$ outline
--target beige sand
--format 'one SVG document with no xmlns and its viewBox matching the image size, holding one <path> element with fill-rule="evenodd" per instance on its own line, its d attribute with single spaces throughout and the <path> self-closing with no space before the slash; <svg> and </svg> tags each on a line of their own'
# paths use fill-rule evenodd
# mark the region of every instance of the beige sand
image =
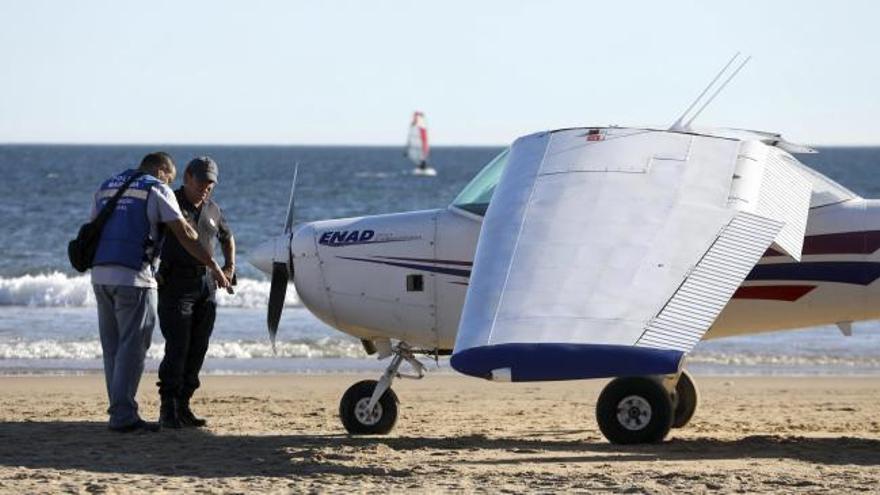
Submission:
<svg viewBox="0 0 880 495">
<path fill-rule="evenodd" d="M 99 493 L 148 491 L 219 492 L 339 492 L 468 491 L 508 492 L 605 491 L 635 493 L 880 491 L 880 378 L 698 378 L 703 402 L 690 426 L 673 432 L 664 444 L 632 447 L 611 446 L 600 436 L 592 413 L 602 381 L 531 384 L 498 384 L 443 374 L 417 381 L 399 380 L 394 387 L 402 402 L 397 428 L 388 437 L 346 437 L 337 418 L 338 398 L 351 383 L 369 376 L 207 376 L 194 408 L 211 419 L 210 429 L 123 436 L 105 430 L 103 377 L 0 377 L 0 491 L 24 493 L 61 491 Z M 140 396 L 144 415 L 154 419 L 158 411 L 153 376 L 146 376 Z"/>
</svg>

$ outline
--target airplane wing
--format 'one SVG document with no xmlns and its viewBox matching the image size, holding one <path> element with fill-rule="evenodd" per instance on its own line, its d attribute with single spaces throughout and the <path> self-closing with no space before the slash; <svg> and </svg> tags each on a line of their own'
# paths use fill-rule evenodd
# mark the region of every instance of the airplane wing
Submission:
<svg viewBox="0 0 880 495">
<path fill-rule="evenodd" d="M 771 246 L 799 260 L 810 202 L 811 182 L 801 174 L 788 153 L 755 141 L 662 131 L 611 128 L 607 129 L 576 129 L 539 133 L 518 139 L 511 148 L 509 162 L 495 190 L 482 227 L 451 363 L 461 373 L 492 379 L 520 381 L 572 379 L 675 373 L 682 358 L 702 337 L 764 252 Z"/>
</svg>

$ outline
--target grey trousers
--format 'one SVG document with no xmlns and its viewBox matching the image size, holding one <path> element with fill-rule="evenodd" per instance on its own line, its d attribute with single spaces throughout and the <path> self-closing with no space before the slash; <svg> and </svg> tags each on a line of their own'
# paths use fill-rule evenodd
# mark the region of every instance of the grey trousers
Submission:
<svg viewBox="0 0 880 495">
<path fill-rule="evenodd" d="M 139 420 L 138 405 L 135 398 L 143 370 L 146 353 L 150 346 L 153 332 L 157 318 L 156 312 L 157 296 L 156 289 L 113 285 L 93 285 L 97 303 L 99 328 L 102 347 L 106 385 L 110 405 L 108 410 L 110 427 L 120 427 L 132 424 Z"/>
</svg>

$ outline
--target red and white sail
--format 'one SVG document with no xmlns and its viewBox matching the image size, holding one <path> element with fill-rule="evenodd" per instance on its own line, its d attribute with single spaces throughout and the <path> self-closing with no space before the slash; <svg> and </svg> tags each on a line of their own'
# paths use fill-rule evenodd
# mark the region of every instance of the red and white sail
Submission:
<svg viewBox="0 0 880 495">
<path fill-rule="evenodd" d="M 413 113 L 412 121 L 409 130 L 407 145 L 406 154 L 410 161 L 417 165 L 427 162 L 429 151 L 429 145 L 424 113 L 417 111 Z"/>
</svg>

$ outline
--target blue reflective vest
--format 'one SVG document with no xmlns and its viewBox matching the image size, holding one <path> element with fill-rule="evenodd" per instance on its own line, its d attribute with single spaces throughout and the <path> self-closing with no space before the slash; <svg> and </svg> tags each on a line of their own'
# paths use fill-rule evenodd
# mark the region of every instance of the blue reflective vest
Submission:
<svg viewBox="0 0 880 495">
<path fill-rule="evenodd" d="M 132 182 L 119 201 L 103 228 L 94 259 L 94 265 L 119 265 L 140 271 L 145 263 L 151 263 L 159 251 L 160 239 L 152 239 L 150 224 L 147 214 L 147 201 L 152 187 L 161 183 L 158 179 L 150 175 L 143 175 Z M 137 170 L 128 170 L 112 177 L 103 183 L 99 189 L 97 208 L 100 210 L 118 190 L 128 177 L 134 174 Z"/>
</svg>

